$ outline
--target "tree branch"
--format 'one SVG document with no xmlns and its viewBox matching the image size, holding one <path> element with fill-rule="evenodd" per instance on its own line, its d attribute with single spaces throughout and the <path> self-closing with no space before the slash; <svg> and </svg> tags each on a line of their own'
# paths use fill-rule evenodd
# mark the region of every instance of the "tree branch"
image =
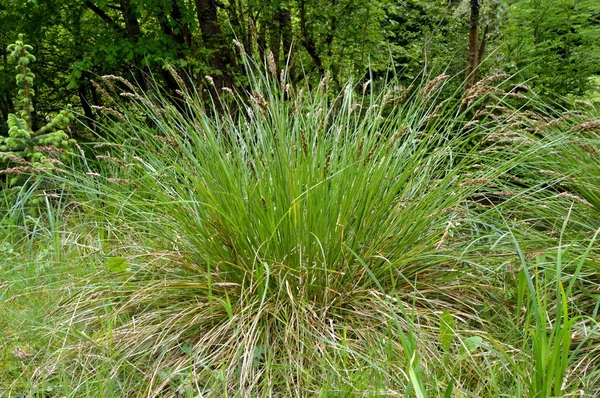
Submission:
<svg viewBox="0 0 600 398">
<path fill-rule="evenodd" d="M 84 3 L 86 7 L 92 11 L 114 29 L 120 33 L 120 34 L 125 35 L 125 30 L 103 10 L 97 6 L 89 0 L 86 0 Z"/>
<path fill-rule="evenodd" d="M 118 6 L 117 6 L 106 4 L 106 7 L 112 9 L 122 12 L 122 7 Z"/>
<path fill-rule="evenodd" d="M 483 35 L 482 38 L 478 52 L 477 61 L 477 65 L 478 67 L 481 62 L 485 54 L 486 47 L 489 30 L 489 25 L 486 25 L 484 29 Z"/>
</svg>

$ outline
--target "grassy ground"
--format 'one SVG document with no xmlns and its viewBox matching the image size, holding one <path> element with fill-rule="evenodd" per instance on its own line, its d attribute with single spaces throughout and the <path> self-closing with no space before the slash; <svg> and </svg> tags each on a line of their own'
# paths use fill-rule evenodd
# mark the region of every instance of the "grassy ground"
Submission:
<svg viewBox="0 0 600 398">
<path fill-rule="evenodd" d="M 367 85 L 332 92 L 325 81 L 312 90 L 285 91 L 273 77 L 257 75 L 247 102 L 234 96 L 216 108 L 234 110 L 222 117 L 211 117 L 194 93 L 184 93 L 188 109 L 177 109 L 166 100 L 133 93 L 105 127 L 106 141 L 93 148 L 96 158 L 79 159 L 73 170 L 39 182 L 36 190 L 9 193 L 4 208 L 0 277 L 0 396 L 33 396 L 190 396 L 294 396 L 345 397 L 350 396 L 545 397 L 569 395 L 594 396 L 600 394 L 600 352 L 597 233 L 600 204 L 597 122 L 593 115 L 557 112 L 503 82 L 483 81 L 467 94 L 467 112 L 461 113 L 459 100 L 441 101 L 445 76 L 408 92 L 385 91 L 378 95 Z M 25 205 L 30 194 L 42 198 L 39 206 Z"/>
</svg>

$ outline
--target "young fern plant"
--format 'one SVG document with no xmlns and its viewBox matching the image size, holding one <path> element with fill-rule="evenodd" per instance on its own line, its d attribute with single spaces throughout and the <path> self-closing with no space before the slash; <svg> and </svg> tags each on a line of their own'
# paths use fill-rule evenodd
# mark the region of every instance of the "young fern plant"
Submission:
<svg viewBox="0 0 600 398">
<path fill-rule="evenodd" d="M 13 185 L 18 182 L 23 174 L 39 173 L 45 169 L 49 169 L 60 163 L 59 159 L 65 161 L 68 157 L 68 149 L 76 142 L 69 138 L 65 130 L 73 118 L 70 104 L 39 129 L 34 130 L 32 121 L 33 105 L 33 99 L 35 92 L 33 87 L 35 75 L 29 68 L 30 63 L 36 60 L 35 56 L 31 53 L 33 47 L 25 43 L 22 33 L 17 41 L 6 48 L 11 56 L 17 63 L 16 83 L 19 89 L 17 104 L 21 106 L 18 112 L 9 114 L 7 123 L 9 128 L 7 137 L 0 137 L 0 162 L 4 167 L 0 174 L 10 176 L 9 185 Z"/>
</svg>

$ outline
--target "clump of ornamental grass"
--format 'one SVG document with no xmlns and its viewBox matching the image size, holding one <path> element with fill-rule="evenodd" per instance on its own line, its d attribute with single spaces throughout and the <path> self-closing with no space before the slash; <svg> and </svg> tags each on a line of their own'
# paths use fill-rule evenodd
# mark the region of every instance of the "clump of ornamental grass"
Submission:
<svg viewBox="0 0 600 398">
<path fill-rule="evenodd" d="M 233 92 L 208 108 L 197 92 L 182 90 L 178 101 L 131 90 L 121 95 L 131 100 L 125 108 L 109 110 L 114 122 L 105 124 L 106 141 L 97 145 L 97 160 L 80 160 L 84 172 L 72 172 L 65 182 L 96 220 L 103 218 L 120 244 L 102 248 L 104 259 L 97 273 L 55 312 L 65 317 L 65 351 L 60 352 L 63 374 L 78 391 L 96 379 L 93 372 L 103 370 L 104 384 L 124 395 L 293 396 L 365 394 L 392 396 L 411 391 L 417 396 L 457 392 L 480 396 L 530 389 L 529 352 L 522 336 L 506 341 L 499 334 L 514 332 L 516 299 L 502 289 L 512 271 L 504 273 L 505 248 L 514 244 L 492 216 L 482 207 L 477 195 L 496 190 L 511 170 L 541 149 L 513 139 L 514 157 L 478 144 L 509 122 L 465 124 L 459 102 L 434 102 L 447 77 L 440 77 L 421 88 L 399 93 L 386 89 L 379 95 L 368 86 L 348 86 L 333 96 L 325 78 L 318 87 L 293 88 L 272 73 L 254 75 L 246 92 Z M 473 96 L 467 112 L 475 113 L 480 102 Z"/>
<path fill-rule="evenodd" d="M 106 217 L 145 232 L 146 253 L 107 255 L 103 279 L 95 279 L 69 307 L 75 329 L 114 354 L 115 377 L 127 377 L 118 368 L 134 363 L 150 394 L 181 389 L 199 393 L 251 395 L 273 391 L 284 395 L 350 388 L 365 391 L 424 390 L 420 360 L 438 353 L 420 351 L 413 322 L 436 323 L 434 309 L 449 307 L 466 314 L 478 297 L 443 300 L 443 296 L 469 288 L 458 282 L 462 270 L 446 255 L 448 231 L 457 217 L 459 204 L 473 188 L 457 183 L 462 165 L 459 156 L 464 140 L 453 137 L 452 119 L 427 128 L 425 106 L 395 106 L 389 97 L 370 98 L 350 84 L 332 101 L 324 84 L 312 90 L 278 89 L 268 77 L 256 78 L 246 100 L 234 95 L 235 109 L 218 115 L 215 109 L 206 110 L 195 93 L 181 92 L 189 108 L 180 110 L 165 99 L 128 94 L 137 108 L 122 115 L 128 122 L 111 125 L 111 135 L 122 139 L 103 148 L 101 164 L 116 164 L 118 175 L 107 175 L 108 168 L 73 175 L 74 188 L 92 197 L 94 211 L 107 211 Z M 87 350 L 98 351 L 98 344 L 89 344 Z M 429 293 L 419 291 L 422 286 L 432 286 Z"/>
</svg>

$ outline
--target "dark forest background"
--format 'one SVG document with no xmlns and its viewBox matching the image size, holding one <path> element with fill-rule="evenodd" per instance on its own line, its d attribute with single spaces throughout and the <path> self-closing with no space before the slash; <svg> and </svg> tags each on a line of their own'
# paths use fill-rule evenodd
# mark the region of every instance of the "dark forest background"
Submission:
<svg viewBox="0 0 600 398">
<path fill-rule="evenodd" d="M 413 0 L 119 0 L 3 0 L 0 5 L 0 133 L 6 135 L 8 114 L 14 112 L 17 87 L 14 82 L 15 64 L 5 49 L 23 33 L 37 60 L 32 68 L 36 75 L 36 94 L 32 119 L 34 130 L 70 103 L 90 121 L 98 117 L 94 106 L 103 106 L 103 100 L 91 81 L 111 73 L 131 79 L 145 89 L 156 83 L 168 94 L 177 90 L 177 83 L 166 67 L 170 65 L 187 78 L 186 84 L 201 91 L 245 86 L 246 74 L 233 41 L 238 41 L 258 64 L 270 58 L 279 69 L 287 69 L 294 84 L 306 80 L 318 80 L 327 73 L 336 85 L 349 80 L 396 78 L 407 85 L 420 76 L 431 77 L 443 72 L 450 75 L 462 74 L 473 60 L 469 55 L 469 43 L 478 53 L 478 76 L 499 72 L 511 74 L 516 83 L 527 82 L 541 95 L 557 98 L 582 97 L 594 89 L 594 76 L 600 74 L 600 3 L 594 0 L 487 0 L 481 1 Z M 214 89 L 208 84 L 206 76 L 213 77 Z"/>
</svg>

